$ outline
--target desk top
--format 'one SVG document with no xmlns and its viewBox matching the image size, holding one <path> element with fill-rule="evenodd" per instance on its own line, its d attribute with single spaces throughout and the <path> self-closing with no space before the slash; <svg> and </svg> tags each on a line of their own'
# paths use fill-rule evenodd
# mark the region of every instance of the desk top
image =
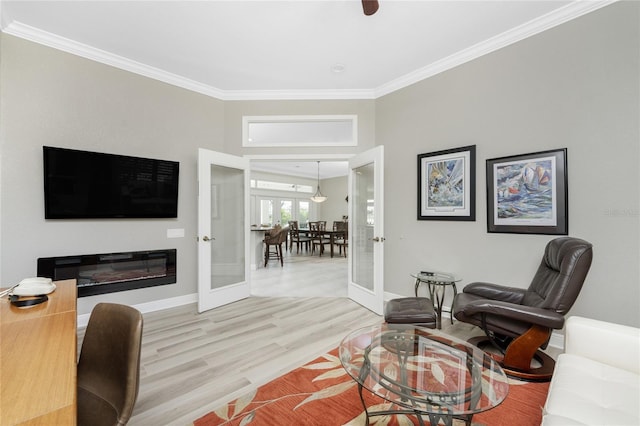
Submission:
<svg viewBox="0 0 640 426">
<path fill-rule="evenodd" d="M 56 281 L 57 290 L 50 294 L 47 302 L 27 308 L 18 308 L 10 304 L 7 298 L 0 299 L 0 389 L 0 424 L 75 424 L 76 414 L 76 372 L 77 368 L 76 299 L 76 289 L 75 280 Z"/>
</svg>

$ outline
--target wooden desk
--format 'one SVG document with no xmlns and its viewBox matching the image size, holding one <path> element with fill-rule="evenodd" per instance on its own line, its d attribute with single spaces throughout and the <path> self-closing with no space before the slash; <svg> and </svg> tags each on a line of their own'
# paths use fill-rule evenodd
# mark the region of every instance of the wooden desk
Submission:
<svg viewBox="0 0 640 426">
<path fill-rule="evenodd" d="M 50 294 L 47 302 L 28 308 L 17 308 L 10 304 L 7 297 L 0 299 L 0 425 L 76 425 L 76 379 L 77 363 L 76 304 L 77 296 L 75 280 L 56 281 L 57 290 Z"/>
</svg>

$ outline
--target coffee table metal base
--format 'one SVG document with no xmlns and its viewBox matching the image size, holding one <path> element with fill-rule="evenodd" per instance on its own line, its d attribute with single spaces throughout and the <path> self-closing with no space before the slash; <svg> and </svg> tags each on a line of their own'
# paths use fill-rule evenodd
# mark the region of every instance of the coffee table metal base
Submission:
<svg viewBox="0 0 640 426">
<path fill-rule="evenodd" d="M 503 370 L 490 356 L 478 348 L 463 341 L 434 330 L 407 324 L 383 324 L 354 331 L 343 339 L 339 347 L 339 358 L 347 373 L 355 380 L 368 425 L 370 417 L 401 414 L 415 416 L 421 426 L 426 425 L 436 426 L 440 423 L 453 426 L 454 420 L 459 420 L 470 426 L 473 415 L 493 408 L 501 403 L 507 395 L 509 385 Z M 363 389 L 389 403 L 387 410 L 369 411 L 363 394 Z"/>
<path fill-rule="evenodd" d="M 426 426 L 424 422 L 423 415 L 427 415 L 429 418 L 429 425 L 437 426 L 441 420 L 445 426 L 453 426 L 453 420 L 458 419 L 464 421 L 466 426 L 471 426 L 472 414 L 464 416 L 454 416 L 449 413 L 444 412 L 442 413 L 427 413 L 417 410 L 402 409 L 392 410 L 385 410 L 370 412 L 368 409 L 362 393 L 363 389 L 362 385 L 358 383 L 358 388 L 359 396 L 365 412 L 366 418 L 365 426 L 370 424 L 370 417 L 386 415 L 395 415 L 402 414 L 415 415 L 417 418 L 420 426 Z"/>
</svg>

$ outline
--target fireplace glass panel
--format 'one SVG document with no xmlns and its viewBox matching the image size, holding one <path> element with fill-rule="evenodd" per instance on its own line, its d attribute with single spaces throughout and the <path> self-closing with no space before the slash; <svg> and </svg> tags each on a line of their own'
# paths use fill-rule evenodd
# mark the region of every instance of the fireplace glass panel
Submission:
<svg viewBox="0 0 640 426">
<path fill-rule="evenodd" d="M 76 279 L 79 297 L 81 297 L 176 283 L 176 249 L 171 249 L 160 250 L 81 255 L 43 258 L 38 258 L 37 272 L 38 276 L 51 278 L 55 280 Z"/>
</svg>

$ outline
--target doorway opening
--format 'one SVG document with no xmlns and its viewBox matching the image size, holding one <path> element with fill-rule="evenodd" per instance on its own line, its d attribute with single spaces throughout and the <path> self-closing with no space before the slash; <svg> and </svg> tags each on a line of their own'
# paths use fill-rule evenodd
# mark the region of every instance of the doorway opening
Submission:
<svg viewBox="0 0 640 426">
<path fill-rule="evenodd" d="M 296 220 L 303 229 L 308 221 L 321 220 L 326 221 L 329 228 L 333 225 L 333 221 L 346 220 L 348 215 L 348 160 L 352 155 L 323 154 L 319 155 L 280 155 L 249 156 L 252 183 L 251 194 L 251 225 L 288 225 L 289 220 Z M 338 252 L 331 258 L 328 250 L 321 256 L 303 248 L 298 252 L 296 245 L 284 251 L 284 268 L 272 261 L 264 266 L 264 246 L 262 242 L 264 232 L 252 231 L 251 294 L 256 296 L 283 297 L 347 297 L 347 278 L 348 259 Z M 320 180 L 323 192 L 329 199 L 322 203 L 314 203 L 310 199 L 316 189 L 318 160 L 320 163 Z M 266 184 L 260 185 L 254 184 L 254 177 L 259 177 L 266 182 L 270 179 L 277 182 L 273 185 Z"/>
</svg>

